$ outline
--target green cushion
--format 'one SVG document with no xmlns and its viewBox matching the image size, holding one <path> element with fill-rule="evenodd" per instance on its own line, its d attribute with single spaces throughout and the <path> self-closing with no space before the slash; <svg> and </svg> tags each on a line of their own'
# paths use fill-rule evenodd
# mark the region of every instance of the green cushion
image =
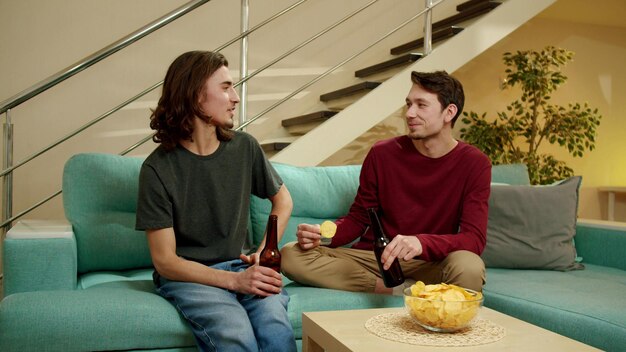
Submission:
<svg viewBox="0 0 626 352">
<path fill-rule="evenodd" d="M 375 308 L 390 307 L 398 307 L 404 305 L 401 297 L 342 291 L 304 286 L 283 277 L 284 286 L 291 298 L 287 309 L 297 339 L 301 338 L 301 331 L 302 325 L 301 316 L 303 312 L 310 311 Z M 152 270 L 146 269 L 139 270 L 94 272 L 82 275 L 79 281 L 79 287 L 89 289 L 116 288 L 139 289 L 146 292 L 153 292 L 153 285 L 151 280 Z M 320 297 L 324 297 L 324 301 L 320 301 Z"/>
<path fill-rule="evenodd" d="M 66 217 L 72 225 L 77 240 L 78 260 L 78 272 L 84 272 L 99 270 L 120 270 L 151 266 L 151 260 L 144 232 L 135 230 L 135 216 L 139 169 L 144 159 L 115 155 L 95 154 L 78 154 L 69 159 L 65 165 L 63 179 L 63 201 Z"/>
<path fill-rule="evenodd" d="M 189 328 L 173 306 L 155 293 L 151 282 L 141 281 L 115 283 L 86 290 L 64 291 L 44 291 L 20 293 L 6 297 L 0 306 L 0 351 L 70 351 L 121 350 L 163 348 L 175 348 L 196 346 Z"/>
<path fill-rule="evenodd" d="M 489 202 L 489 215 L 487 233 L 487 243 L 482 257 L 487 267 L 533 269 L 571 270 L 583 268 L 581 264 L 576 263 L 576 252 L 572 240 L 576 231 L 576 218 L 578 202 L 578 193 L 581 177 L 573 177 L 552 186 L 492 186 Z"/>
<path fill-rule="evenodd" d="M 303 167 L 298 167 L 275 163 L 273 165 L 283 180 L 291 195 L 294 206 L 290 220 L 279 245 L 296 240 L 295 235 L 296 226 L 300 223 L 319 223 L 328 219 L 333 220 L 346 214 L 355 197 L 359 182 L 360 166 Z M 253 233 L 253 240 L 256 245 L 262 240 L 271 207 L 271 203 L 267 200 L 252 196 L 250 208 L 251 214 L 251 226 Z"/>
<path fill-rule="evenodd" d="M 109 287 L 119 285 L 125 285 L 126 282 L 133 281 L 143 281 L 148 283 L 151 287 L 153 286 L 152 279 L 152 274 L 155 269 L 149 268 L 151 269 L 142 269 L 123 271 L 108 271 L 92 272 L 81 275 L 78 281 L 78 288 L 85 289 L 95 287 L 101 287 L 105 286 Z"/>
<path fill-rule="evenodd" d="M 590 225 L 578 222 L 577 226 L 576 243 L 577 254 L 583 259 L 583 263 L 588 263 L 626 270 L 626 228 L 620 229 L 603 228 L 596 225 Z"/>
<path fill-rule="evenodd" d="M 491 183 L 501 183 L 511 185 L 530 185 L 530 182 L 527 168 L 525 164 L 510 164 L 506 165 L 494 165 L 492 168 L 492 176 Z"/>
<path fill-rule="evenodd" d="M 608 351 L 621 351 L 626 345 L 626 303 L 626 271 L 591 264 L 587 264 L 585 270 L 564 272 L 540 270 L 503 269 L 489 268 L 487 272 L 487 282 L 484 288 L 486 306 L 558 333 Z"/>
<path fill-rule="evenodd" d="M 77 281 L 76 242 L 74 237 L 68 238 L 20 239 L 5 238 L 3 245 L 4 281 L 4 295 L 7 296 L 15 293 L 42 290 L 71 290 L 76 288 Z"/>
</svg>

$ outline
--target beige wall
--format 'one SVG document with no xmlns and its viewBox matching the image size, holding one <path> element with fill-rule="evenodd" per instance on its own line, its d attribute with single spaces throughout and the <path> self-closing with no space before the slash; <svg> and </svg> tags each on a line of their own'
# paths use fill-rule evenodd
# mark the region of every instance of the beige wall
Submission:
<svg viewBox="0 0 626 352">
<path fill-rule="evenodd" d="M 575 173 L 583 176 L 579 213 L 583 218 L 605 219 L 607 214 L 607 194 L 597 192 L 597 186 L 626 186 L 626 101 L 621 97 L 626 96 L 626 71 L 623 66 L 626 61 L 626 28 L 559 21 L 538 18 L 531 21 L 454 73 L 464 84 L 467 96 L 466 111 L 486 112 L 492 116 L 519 96 L 518 91 L 509 89 L 504 91 L 499 90 L 499 80 L 504 77 L 504 65 L 501 59 L 503 52 L 530 49 L 539 50 L 548 45 L 553 45 L 575 52 L 574 61 L 565 67 L 564 74 L 570 79 L 552 96 L 552 103 L 565 106 L 569 103 L 588 103 L 599 110 L 602 118 L 597 137 L 596 149 L 585 154 L 583 158 L 572 158 L 565 149 L 549 145 L 542 145 L 543 151 L 551 153 L 574 169 Z M 623 196 L 617 196 L 616 221 L 626 221 L 626 202 Z"/>
</svg>

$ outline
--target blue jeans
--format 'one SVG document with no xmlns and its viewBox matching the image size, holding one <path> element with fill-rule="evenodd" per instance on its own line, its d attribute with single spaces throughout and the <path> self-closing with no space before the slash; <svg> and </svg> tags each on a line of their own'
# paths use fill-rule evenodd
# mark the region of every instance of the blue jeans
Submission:
<svg viewBox="0 0 626 352">
<path fill-rule="evenodd" d="M 289 298 L 284 290 L 279 294 L 261 298 L 251 295 L 246 295 L 216 287 L 193 283 L 172 281 L 159 277 L 156 290 L 159 294 L 170 301 L 181 313 L 190 324 L 200 351 L 265 351 L 269 352 L 278 351 L 296 351 L 296 346 L 293 331 L 287 315 L 287 306 Z M 215 269 L 236 272 L 244 271 L 249 266 L 239 259 L 216 264 L 210 267 Z"/>
</svg>

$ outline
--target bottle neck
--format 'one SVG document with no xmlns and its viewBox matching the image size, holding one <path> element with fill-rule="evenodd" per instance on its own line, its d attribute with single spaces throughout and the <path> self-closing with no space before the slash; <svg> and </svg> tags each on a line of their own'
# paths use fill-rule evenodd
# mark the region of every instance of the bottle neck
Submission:
<svg viewBox="0 0 626 352">
<path fill-rule="evenodd" d="M 368 214 L 370 219 L 371 227 L 374 237 L 374 242 L 377 243 L 383 243 L 381 244 L 387 243 L 387 239 L 384 233 L 381 223 L 377 214 L 376 209 L 372 208 L 368 208 Z"/>
<path fill-rule="evenodd" d="M 270 215 L 268 219 L 268 221 L 266 229 L 266 241 L 265 248 L 277 248 L 278 243 L 277 242 L 277 216 L 275 215 Z"/>
</svg>

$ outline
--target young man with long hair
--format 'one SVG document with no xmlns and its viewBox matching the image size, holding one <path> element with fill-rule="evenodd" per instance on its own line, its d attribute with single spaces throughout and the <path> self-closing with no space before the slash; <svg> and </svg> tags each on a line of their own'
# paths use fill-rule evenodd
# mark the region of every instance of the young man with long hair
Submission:
<svg viewBox="0 0 626 352">
<path fill-rule="evenodd" d="M 201 351 L 296 351 L 295 341 L 287 313 L 288 296 L 282 289 L 281 275 L 269 268 L 257 265 L 258 253 L 247 255 L 241 253 L 247 235 L 250 194 L 269 199 L 272 204 L 271 214 L 278 215 L 280 229 L 284 229 L 292 211 L 292 200 L 283 182 L 266 158 L 257 141 L 247 133 L 232 131 L 234 114 L 239 98 L 234 88 L 227 61 L 222 54 L 202 51 L 192 51 L 179 56 L 169 67 L 164 81 L 162 95 L 151 117 L 150 126 L 155 132 L 154 141 L 160 144 L 143 163 L 140 174 L 136 229 L 145 230 L 155 270 L 154 281 L 158 293 L 170 301 L 188 321 Z"/>
</svg>

